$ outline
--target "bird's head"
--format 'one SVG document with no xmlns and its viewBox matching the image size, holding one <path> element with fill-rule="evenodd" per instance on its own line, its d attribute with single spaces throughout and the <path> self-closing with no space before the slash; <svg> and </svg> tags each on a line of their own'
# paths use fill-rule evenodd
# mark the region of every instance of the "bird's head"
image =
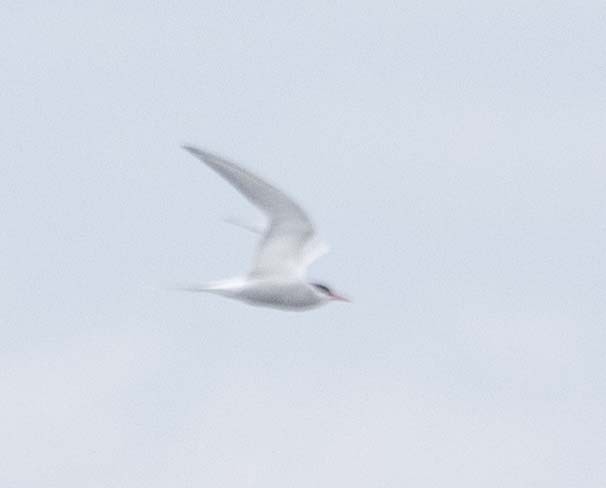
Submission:
<svg viewBox="0 0 606 488">
<path fill-rule="evenodd" d="M 309 283 L 314 289 L 315 292 L 328 301 L 337 301 L 350 302 L 350 300 L 343 296 L 336 293 L 330 288 L 324 284 L 318 283 Z"/>
</svg>

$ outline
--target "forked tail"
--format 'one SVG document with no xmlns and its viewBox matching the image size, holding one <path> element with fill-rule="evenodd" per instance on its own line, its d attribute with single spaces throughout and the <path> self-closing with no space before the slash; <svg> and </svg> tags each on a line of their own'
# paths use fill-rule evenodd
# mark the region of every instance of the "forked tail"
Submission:
<svg viewBox="0 0 606 488">
<path fill-rule="evenodd" d="M 241 278 L 235 278 L 233 279 L 220 280 L 201 284 L 196 284 L 180 285 L 173 288 L 174 290 L 195 293 L 210 293 L 231 296 L 241 288 L 243 281 Z"/>
</svg>

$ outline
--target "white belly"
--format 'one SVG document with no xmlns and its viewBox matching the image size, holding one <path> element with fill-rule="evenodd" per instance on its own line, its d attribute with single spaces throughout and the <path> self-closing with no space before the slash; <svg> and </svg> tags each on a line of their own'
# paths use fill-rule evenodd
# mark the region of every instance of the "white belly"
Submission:
<svg viewBox="0 0 606 488">
<path fill-rule="evenodd" d="M 311 286 L 303 282 L 271 282 L 258 280 L 250 282 L 240 289 L 235 297 L 254 305 L 285 309 L 297 310 L 302 310 L 317 307 L 326 302 L 315 292 Z"/>
</svg>

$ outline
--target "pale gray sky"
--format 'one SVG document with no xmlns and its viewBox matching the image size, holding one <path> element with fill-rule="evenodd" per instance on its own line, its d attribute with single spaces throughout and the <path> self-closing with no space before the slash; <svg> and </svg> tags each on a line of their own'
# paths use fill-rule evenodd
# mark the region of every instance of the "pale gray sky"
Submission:
<svg viewBox="0 0 606 488">
<path fill-rule="evenodd" d="M 389 487 L 602 487 L 606 478 L 606 186 L 606 4 L 602 2 L 308 2 L 304 5 L 275 2 L 13 2 L 3 2 L 0 92 L 1 230 L 0 485 L 8 487 Z M 290 192 L 308 209 L 334 251 L 313 267 L 312 274 L 353 297 L 356 303 L 296 314 L 253 308 L 212 296 L 181 295 L 163 290 L 167 284 L 225 278 L 246 268 L 255 237 L 222 223 L 222 217 L 257 215 L 231 187 L 178 147 L 183 142 L 198 144 L 238 160 Z"/>
</svg>

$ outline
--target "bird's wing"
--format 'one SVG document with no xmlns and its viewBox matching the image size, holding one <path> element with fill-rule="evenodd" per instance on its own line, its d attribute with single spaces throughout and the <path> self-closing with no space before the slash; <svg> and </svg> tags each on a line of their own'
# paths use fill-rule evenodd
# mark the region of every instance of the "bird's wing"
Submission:
<svg viewBox="0 0 606 488">
<path fill-rule="evenodd" d="M 256 278 L 279 277 L 284 278 L 303 277 L 307 269 L 313 262 L 327 251 L 327 247 L 316 238 L 312 223 L 301 207 L 281 191 L 238 165 L 206 151 L 190 146 L 184 146 L 185 149 L 200 159 L 242 193 L 248 200 L 268 217 L 269 224 L 260 242 L 254 264 L 250 276 Z"/>
</svg>

